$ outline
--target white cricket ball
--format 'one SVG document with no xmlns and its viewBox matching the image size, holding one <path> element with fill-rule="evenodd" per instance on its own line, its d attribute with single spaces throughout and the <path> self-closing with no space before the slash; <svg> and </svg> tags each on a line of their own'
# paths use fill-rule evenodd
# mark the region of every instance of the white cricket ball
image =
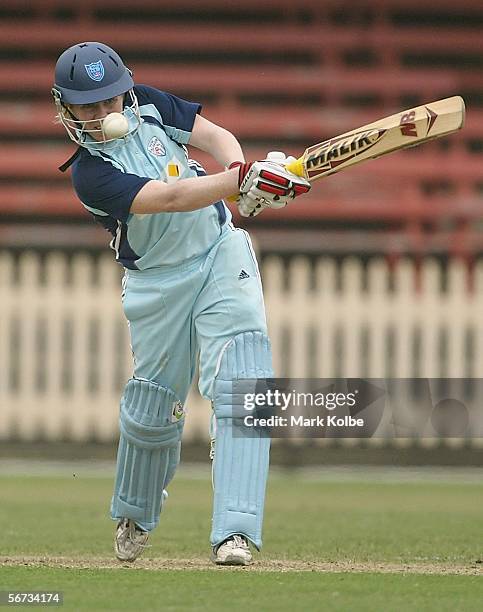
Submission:
<svg viewBox="0 0 483 612">
<path fill-rule="evenodd" d="M 124 115 L 117 112 L 113 112 L 108 114 L 103 121 L 103 128 L 106 139 L 113 139 L 120 138 L 124 136 L 128 133 L 129 129 L 128 121 Z"/>
</svg>

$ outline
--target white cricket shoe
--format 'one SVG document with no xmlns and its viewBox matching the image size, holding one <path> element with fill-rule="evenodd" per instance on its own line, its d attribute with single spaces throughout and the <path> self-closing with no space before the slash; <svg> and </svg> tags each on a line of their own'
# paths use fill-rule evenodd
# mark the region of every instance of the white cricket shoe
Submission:
<svg viewBox="0 0 483 612">
<path fill-rule="evenodd" d="M 230 537 L 222 543 L 213 549 L 211 560 L 216 564 L 223 565 L 249 565 L 252 561 L 252 555 L 249 548 L 247 540 L 244 536 L 236 534 Z"/>
<path fill-rule="evenodd" d="M 114 542 L 114 548 L 117 558 L 121 561 L 127 561 L 132 562 L 142 553 L 147 546 L 147 541 L 149 536 L 149 532 L 145 531 L 138 527 L 134 521 L 130 519 L 124 518 L 119 521 L 116 530 Z"/>
</svg>

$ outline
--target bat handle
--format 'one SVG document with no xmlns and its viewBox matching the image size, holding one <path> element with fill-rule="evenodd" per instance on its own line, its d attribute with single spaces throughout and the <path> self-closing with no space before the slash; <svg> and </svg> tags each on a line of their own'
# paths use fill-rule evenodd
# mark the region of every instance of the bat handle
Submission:
<svg viewBox="0 0 483 612">
<path fill-rule="evenodd" d="M 301 177 L 306 178 L 306 175 L 304 166 L 303 162 L 303 158 L 299 158 L 295 160 L 291 162 L 290 162 L 285 166 L 288 171 L 296 175 Z"/>
</svg>

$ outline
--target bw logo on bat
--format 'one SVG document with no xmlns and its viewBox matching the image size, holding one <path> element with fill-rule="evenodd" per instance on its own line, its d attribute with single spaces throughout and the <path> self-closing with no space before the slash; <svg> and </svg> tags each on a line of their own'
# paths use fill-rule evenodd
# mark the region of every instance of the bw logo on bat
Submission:
<svg viewBox="0 0 483 612">
<path fill-rule="evenodd" d="M 343 139 L 332 139 L 318 147 L 316 151 L 307 158 L 306 165 L 307 172 L 310 178 L 310 172 L 315 169 L 318 173 L 322 170 L 327 170 L 335 167 L 359 155 L 372 147 L 379 142 L 386 132 L 384 129 L 375 129 L 354 134 Z"/>
</svg>

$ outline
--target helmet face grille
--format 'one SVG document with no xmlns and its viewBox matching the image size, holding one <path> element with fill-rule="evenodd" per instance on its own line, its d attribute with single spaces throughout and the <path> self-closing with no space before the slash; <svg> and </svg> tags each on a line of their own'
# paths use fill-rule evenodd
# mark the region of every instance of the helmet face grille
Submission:
<svg viewBox="0 0 483 612">
<path fill-rule="evenodd" d="M 133 90 L 129 91 L 124 100 L 122 113 L 128 121 L 129 129 L 125 135 L 119 138 L 108 138 L 104 131 L 103 124 L 104 118 L 89 120 L 78 120 L 67 107 L 63 105 L 57 91 L 54 87 L 53 94 L 58 113 L 57 117 L 59 121 L 65 128 L 70 139 L 80 146 L 90 149 L 101 150 L 109 150 L 122 144 L 132 137 L 138 130 L 142 122 L 137 98 Z"/>
</svg>

